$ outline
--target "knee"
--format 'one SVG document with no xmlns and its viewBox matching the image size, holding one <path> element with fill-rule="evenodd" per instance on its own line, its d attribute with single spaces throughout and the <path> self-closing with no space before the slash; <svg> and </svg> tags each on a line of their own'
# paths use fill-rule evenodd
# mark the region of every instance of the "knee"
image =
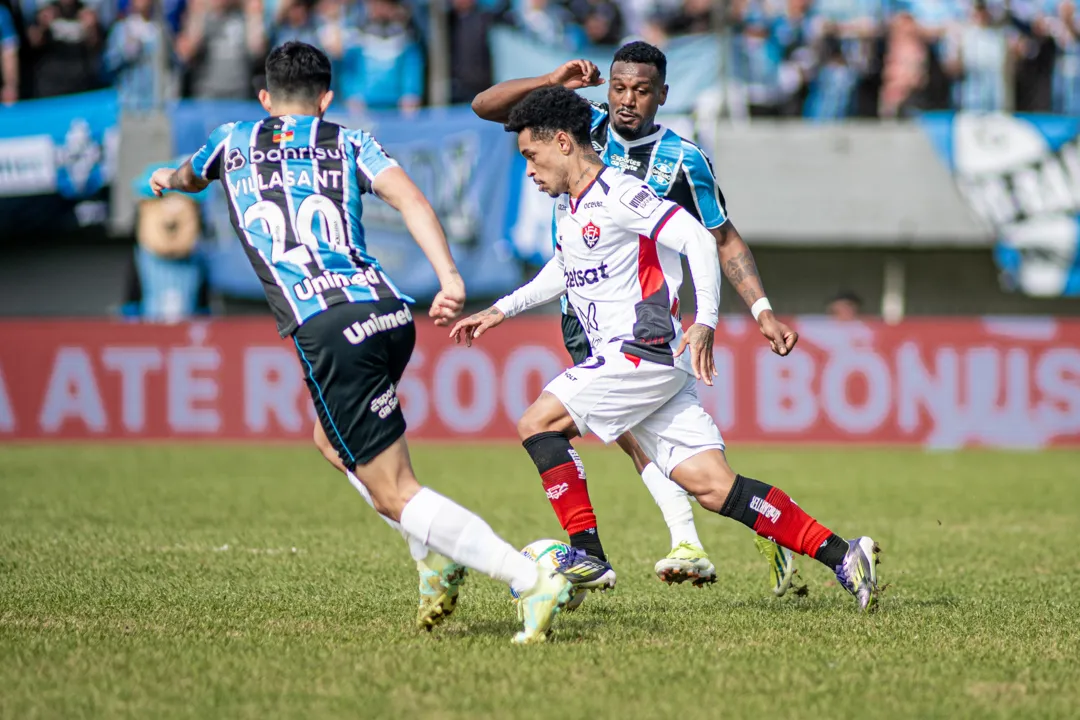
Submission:
<svg viewBox="0 0 1080 720">
<path fill-rule="evenodd" d="M 368 477 L 365 486 L 370 496 L 372 507 L 382 515 L 395 521 L 400 522 L 401 515 L 405 507 L 421 488 L 415 476 L 410 469 L 403 469 L 394 477 Z M 363 483 L 363 474 L 360 479 Z"/>
<path fill-rule="evenodd" d="M 709 511 L 716 513 L 720 513 L 726 501 L 728 494 L 728 490 L 722 490 L 711 486 L 709 489 L 703 492 L 696 494 L 695 498 L 702 507 Z"/>
<path fill-rule="evenodd" d="M 703 453 L 677 466 L 670 477 L 695 497 L 700 505 L 707 510 L 718 513 L 722 510 L 734 483 L 735 475 L 726 462 Z"/>
<path fill-rule="evenodd" d="M 551 430 L 543 420 L 539 413 L 534 411 L 534 407 L 530 407 L 520 419 L 517 424 L 517 430 L 520 440 L 523 441 L 537 434 Z"/>
<path fill-rule="evenodd" d="M 371 492 L 372 505 L 378 513 L 396 522 L 400 522 L 400 517 L 404 507 L 405 502 L 400 502 L 399 498 L 392 496 L 389 497 Z"/>
</svg>

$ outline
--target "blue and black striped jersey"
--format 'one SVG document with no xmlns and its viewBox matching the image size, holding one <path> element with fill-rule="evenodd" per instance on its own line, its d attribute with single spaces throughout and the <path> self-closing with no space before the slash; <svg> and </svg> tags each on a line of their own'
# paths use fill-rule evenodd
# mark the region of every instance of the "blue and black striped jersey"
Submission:
<svg viewBox="0 0 1080 720">
<path fill-rule="evenodd" d="M 414 302 L 398 290 L 367 250 L 363 228 L 361 195 L 371 191 L 372 183 L 380 172 L 397 165 L 370 134 L 308 116 L 283 116 L 223 125 L 213 131 L 206 144 L 190 158 L 195 173 L 208 180 L 221 179 L 229 202 L 232 223 L 263 286 L 282 338 L 292 334 L 299 325 L 331 305 L 346 302 L 365 302 L 394 297 Z"/>
<path fill-rule="evenodd" d="M 612 128 L 607 104 L 592 103 L 591 139 L 594 147 L 604 163 L 646 182 L 658 196 L 672 200 L 688 211 L 708 229 L 720 227 L 727 219 L 726 202 L 717 182 L 711 163 L 700 147 L 669 129 L 659 127 L 653 134 L 634 140 L 624 139 Z"/>
</svg>

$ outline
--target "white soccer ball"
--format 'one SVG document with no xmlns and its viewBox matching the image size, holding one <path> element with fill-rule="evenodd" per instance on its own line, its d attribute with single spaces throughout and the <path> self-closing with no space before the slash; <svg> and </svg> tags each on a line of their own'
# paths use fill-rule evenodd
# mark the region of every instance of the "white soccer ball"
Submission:
<svg viewBox="0 0 1080 720">
<path fill-rule="evenodd" d="M 522 555 L 537 563 L 541 571 L 554 572 L 566 560 L 571 548 L 567 543 L 552 539 L 542 539 L 531 542 L 520 551 Z M 576 591 L 566 608 L 569 611 L 576 610 L 584 601 L 587 594 L 586 590 L 582 589 Z M 511 593 L 515 599 L 519 596 L 511 589 Z"/>
</svg>

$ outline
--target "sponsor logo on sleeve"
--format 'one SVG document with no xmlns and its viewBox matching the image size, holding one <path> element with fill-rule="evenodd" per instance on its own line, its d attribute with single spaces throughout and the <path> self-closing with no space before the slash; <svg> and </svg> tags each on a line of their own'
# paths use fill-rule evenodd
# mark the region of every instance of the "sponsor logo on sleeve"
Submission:
<svg viewBox="0 0 1080 720">
<path fill-rule="evenodd" d="M 621 196 L 620 202 L 637 215 L 643 218 L 649 218 L 661 207 L 662 202 L 652 189 L 647 186 L 642 185 L 628 190 Z"/>
</svg>

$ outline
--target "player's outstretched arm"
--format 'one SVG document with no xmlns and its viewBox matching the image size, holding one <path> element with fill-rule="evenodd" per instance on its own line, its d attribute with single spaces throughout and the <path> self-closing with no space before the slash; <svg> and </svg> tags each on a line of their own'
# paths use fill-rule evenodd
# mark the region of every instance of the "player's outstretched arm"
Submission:
<svg viewBox="0 0 1080 720">
<path fill-rule="evenodd" d="M 784 357 L 792 350 L 798 339 L 798 334 L 776 318 L 767 299 L 752 252 L 730 219 L 710 231 L 715 240 L 720 265 L 725 276 L 755 316 L 761 332 L 769 340 L 772 351 Z"/>
<path fill-rule="evenodd" d="M 497 122 L 506 122 L 513 107 L 532 91 L 539 88 L 560 85 L 574 90 L 601 85 L 605 82 L 596 64 L 584 59 L 577 59 L 567 62 L 547 75 L 504 81 L 482 92 L 475 97 L 471 106 L 475 114 L 482 119 Z"/>
<path fill-rule="evenodd" d="M 209 185 L 210 181 L 197 175 L 194 170 L 190 161 L 185 161 L 178 169 L 160 168 L 153 173 L 150 180 L 151 189 L 154 195 L 160 197 L 166 189 L 190 193 L 196 193 L 201 191 Z"/>
<path fill-rule="evenodd" d="M 465 302 L 465 287 L 452 256 L 441 225 L 431 205 L 420 190 L 400 167 L 394 166 L 379 172 L 372 182 L 372 190 L 401 214 L 408 230 L 435 270 L 441 289 L 434 300 L 429 315 L 435 319 L 436 325 L 444 326 L 460 314 Z"/>
</svg>

